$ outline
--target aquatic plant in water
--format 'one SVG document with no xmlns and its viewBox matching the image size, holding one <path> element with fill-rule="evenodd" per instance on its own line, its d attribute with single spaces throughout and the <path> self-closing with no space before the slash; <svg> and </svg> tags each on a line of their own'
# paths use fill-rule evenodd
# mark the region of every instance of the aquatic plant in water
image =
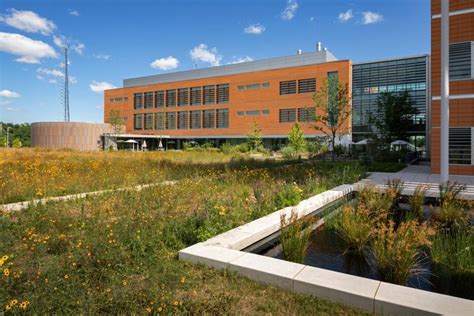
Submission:
<svg viewBox="0 0 474 316">
<path fill-rule="evenodd" d="M 280 217 L 281 229 L 280 241 L 282 246 L 283 254 L 285 260 L 299 263 L 303 263 L 306 252 L 310 243 L 310 239 L 312 232 L 312 225 L 315 221 L 314 217 L 308 218 L 298 218 L 298 212 L 292 211 L 288 219 L 285 213 Z"/>
</svg>

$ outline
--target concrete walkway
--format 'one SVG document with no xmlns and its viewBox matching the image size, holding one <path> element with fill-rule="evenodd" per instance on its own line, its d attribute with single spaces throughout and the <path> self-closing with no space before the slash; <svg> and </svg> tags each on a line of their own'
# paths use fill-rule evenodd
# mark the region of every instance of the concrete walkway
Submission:
<svg viewBox="0 0 474 316">
<path fill-rule="evenodd" d="M 426 196 L 435 197 L 439 197 L 440 174 L 431 174 L 430 171 L 429 166 L 421 165 L 409 165 L 408 167 L 396 173 L 374 172 L 368 177 L 358 182 L 355 186 L 356 190 L 360 190 L 362 187 L 369 186 L 374 186 L 381 189 L 385 189 L 388 180 L 393 180 L 398 179 L 404 182 L 404 189 L 403 194 L 412 195 L 417 186 L 423 186 L 427 188 Z M 466 189 L 460 194 L 460 197 L 465 199 L 474 200 L 474 176 L 470 176 L 450 175 L 450 181 L 462 185 L 466 185 Z"/>
<path fill-rule="evenodd" d="M 163 181 L 165 182 L 158 183 L 146 184 L 129 187 L 96 191 L 68 195 L 55 197 L 48 197 L 40 199 L 35 199 L 30 201 L 26 201 L 6 204 L 0 205 L 0 212 L 4 212 L 19 211 L 27 208 L 31 205 L 33 206 L 50 202 L 59 202 L 80 199 L 90 196 L 100 195 L 112 192 L 129 191 L 140 191 L 146 188 L 155 186 L 164 185 L 174 185 L 179 181 Z"/>
</svg>

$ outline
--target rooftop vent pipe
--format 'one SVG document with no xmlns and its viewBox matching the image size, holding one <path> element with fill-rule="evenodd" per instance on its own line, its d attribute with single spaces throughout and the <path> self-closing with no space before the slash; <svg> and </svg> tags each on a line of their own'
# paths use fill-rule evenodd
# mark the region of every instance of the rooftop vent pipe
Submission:
<svg viewBox="0 0 474 316">
<path fill-rule="evenodd" d="M 317 51 L 320 52 L 322 48 L 322 44 L 319 40 L 317 43 Z"/>
<path fill-rule="evenodd" d="M 302 50 L 300 49 L 299 49 L 296 51 L 297 55 L 301 55 L 302 54 Z"/>
</svg>

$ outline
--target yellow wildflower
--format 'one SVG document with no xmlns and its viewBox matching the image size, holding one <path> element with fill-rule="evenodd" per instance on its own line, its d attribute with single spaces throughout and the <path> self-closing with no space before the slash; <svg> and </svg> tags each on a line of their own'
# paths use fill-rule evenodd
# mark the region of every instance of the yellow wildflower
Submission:
<svg viewBox="0 0 474 316">
<path fill-rule="evenodd" d="M 6 304 L 8 305 L 5 305 L 5 310 L 9 311 L 10 309 L 11 311 L 12 306 L 10 304 Z"/>
<path fill-rule="evenodd" d="M 185 283 L 185 277 L 184 276 L 182 277 L 181 278 L 180 282 L 183 283 Z"/>
<path fill-rule="evenodd" d="M 26 309 L 30 303 L 29 301 L 24 301 L 22 302 L 21 302 L 19 306 L 21 307 L 19 308 Z"/>
<path fill-rule="evenodd" d="M 10 274 L 10 272 L 8 268 L 5 268 L 3 271 L 4 276 L 8 277 Z"/>
<path fill-rule="evenodd" d="M 152 312 L 152 308 L 151 307 L 147 307 L 146 310 L 149 314 L 150 313 Z"/>
<path fill-rule="evenodd" d="M 68 279 L 69 277 L 69 275 L 67 273 L 65 276 L 64 274 L 64 279 Z"/>
<path fill-rule="evenodd" d="M 5 256 L 2 256 L 1 260 L 6 261 L 7 261 L 9 257 L 7 255 L 3 255 Z"/>
<path fill-rule="evenodd" d="M 13 306 L 15 306 L 18 302 L 18 300 L 16 299 L 14 299 L 10 301 L 10 305 Z"/>
</svg>

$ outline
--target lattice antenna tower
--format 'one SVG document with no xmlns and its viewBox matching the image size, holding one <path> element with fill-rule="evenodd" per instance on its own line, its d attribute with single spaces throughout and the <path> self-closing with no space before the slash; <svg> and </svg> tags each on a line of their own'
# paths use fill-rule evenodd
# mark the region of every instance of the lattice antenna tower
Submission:
<svg viewBox="0 0 474 316">
<path fill-rule="evenodd" d="M 69 99 L 69 85 L 68 64 L 68 47 L 67 44 L 64 48 L 64 70 L 63 83 L 61 87 L 61 103 L 64 113 L 64 119 L 65 123 L 70 121 Z"/>
</svg>

